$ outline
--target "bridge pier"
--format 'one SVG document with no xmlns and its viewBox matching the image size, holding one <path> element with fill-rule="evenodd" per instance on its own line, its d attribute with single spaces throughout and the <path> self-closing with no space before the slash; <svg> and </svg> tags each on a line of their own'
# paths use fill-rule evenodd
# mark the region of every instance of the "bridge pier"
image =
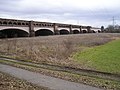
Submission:
<svg viewBox="0 0 120 90">
<path fill-rule="evenodd" d="M 80 33 L 82 33 L 82 26 L 80 26 L 79 29 L 80 29 Z"/>
<path fill-rule="evenodd" d="M 30 37 L 34 37 L 35 36 L 34 25 L 34 21 L 29 21 L 29 35 Z"/>
<path fill-rule="evenodd" d="M 90 33 L 91 33 L 91 27 L 89 26 L 87 26 L 87 32 Z"/>
<path fill-rule="evenodd" d="M 69 29 L 70 27 L 70 34 L 73 34 L 72 25 L 70 25 Z"/>
<path fill-rule="evenodd" d="M 53 25 L 54 31 L 55 36 L 56 35 L 60 35 L 60 31 L 58 30 L 58 26 L 55 22 Z"/>
</svg>

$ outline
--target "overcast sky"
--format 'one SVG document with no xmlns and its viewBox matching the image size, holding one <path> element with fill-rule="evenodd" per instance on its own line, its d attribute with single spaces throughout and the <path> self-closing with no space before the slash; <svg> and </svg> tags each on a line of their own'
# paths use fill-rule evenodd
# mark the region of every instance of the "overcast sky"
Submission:
<svg viewBox="0 0 120 90">
<path fill-rule="evenodd" d="M 97 27 L 99 27 L 103 25 L 106 26 L 113 23 L 112 22 L 113 16 L 115 17 L 115 23 L 120 25 L 120 0 L 0 0 L 0 18 L 7 18 L 20 19 L 27 20 L 44 21 L 62 23 L 76 24 L 85 25 L 91 25 Z"/>
</svg>

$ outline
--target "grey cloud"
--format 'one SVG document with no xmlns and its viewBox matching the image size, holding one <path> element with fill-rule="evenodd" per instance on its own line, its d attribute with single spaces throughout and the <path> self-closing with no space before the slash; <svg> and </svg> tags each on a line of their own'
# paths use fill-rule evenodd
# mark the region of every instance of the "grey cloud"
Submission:
<svg viewBox="0 0 120 90">
<path fill-rule="evenodd" d="M 8 13 L 12 14 L 10 13 L 16 12 L 16 14 L 19 8 L 19 2 L 22 0 L 0 0 L 0 13 Z"/>
<path fill-rule="evenodd" d="M 59 7 L 54 7 L 42 5 L 43 6 L 34 6 L 30 5 L 32 6 L 19 5 L 20 2 L 24 0 L 0 0 L 0 15 L 7 14 L 5 15 L 9 15 L 15 17 L 30 18 L 30 19 L 41 18 L 55 20 L 61 20 L 65 21 L 70 20 L 76 20 L 88 22 L 89 21 L 90 23 L 93 22 L 97 21 L 102 22 L 110 21 L 113 16 L 117 16 L 116 17 L 120 15 L 120 11 L 115 9 L 112 10 L 104 8 L 102 9 L 97 9 L 93 10 L 89 9 L 90 8 L 84 10 L 79 8 L 76 8 L 68 6 L 67 5 L 62 7 L 63 6 Z"/>
</svg>

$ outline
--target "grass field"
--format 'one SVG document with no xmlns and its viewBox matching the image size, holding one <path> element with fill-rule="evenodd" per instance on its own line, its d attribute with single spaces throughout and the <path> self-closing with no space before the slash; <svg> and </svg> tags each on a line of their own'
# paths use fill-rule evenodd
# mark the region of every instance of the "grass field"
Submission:
<svg viewBox="0 0 120 90">
<path fill-rule="evenodd" d="M 21 38 L 5 39 L 1 39 L 0 42 L 0 54 L 3 55 L 18 59 L 26 60 L 39 63 L 48 63 L 61 65 L 62 64 L 66 65 L 71 64 L 69 65 L 74 65 L 74 63 L 68 58 L 72 55 L 71 54 L 77 51 L 81 51 L 85 48 L 83 47 L 91 47 L 101 45 L 106 43 L 116 38 L 120 37 L 120 34 L 83 34 L 80 34 L 76 35 L 67 35 L 49 36 L 43 37 L 25 38 Z"/>
<path fill-rule="evenodd" d="M 80 68 L 88 68 L 96 70 L 111 72 L 111 71 L 115 73 L 119 73 L 119 69 L 116 69 L 120 67 L 118 64 L 119 60 L 119 43 L 113 44 L 112 43 L 105 45 L 104 44 L 109 42 L 118 38 L 120 38 L 120 34 L 119 33 L 117 34 L 101 33 L 103 34 L 90 34 L 66 35 L 50 36 L 42 37 L 26 38 L 22 38 L 4 39 L 0 39 L 0 55 L 5 56 L 12 58 L 28 61 L 28 62 L 45 63 L 49 64 L 75 67 Z M 71 57 L 75 52 L 79 52 L 73 56 L 78 62 L 76 63 Z M 81 54 L 78 53 L 83 51 L 88 48 L 91 48 L 85 52 Z M 94 46 L 98 46 L 92 50 L 91 51 L 92 47 L 96 47 Z M 113 65 L 109 63 L 113 63 L 115 65 Z M 113 51 L 111 50 L 112 48 L 113 50 Z M 104 45 L 102 46 L 99 45 Z M 112 67 L 111 69 L 109 68 Z M 116 70 L 113 69 L 115 68 Z M 102 68 L 101 66 L 102 64 Z"/>
<path fill-rule="evenodd" d="M 73 57 L 77 60 L 76 61 L 82 65 L 84 65 L 84 66 L 98 71 L 102 71 L 111 73 L 120 74 L 120 38 L 119 40 L 115 40 L 104 45 L 98 46 L 91 48 L 88 49 L 82 52 L 80 52 L 76 53 Z"/>
</svg>

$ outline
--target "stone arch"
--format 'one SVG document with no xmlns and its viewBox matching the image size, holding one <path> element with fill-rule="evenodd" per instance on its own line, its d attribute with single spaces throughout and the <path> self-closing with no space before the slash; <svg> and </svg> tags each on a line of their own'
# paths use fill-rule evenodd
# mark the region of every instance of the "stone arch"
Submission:
<svg viewBox="0 0 120 90">
<path fill-rule="evenodd" d="M 19 23 L 18 21 L 18 25 L 21 25 L 20 21 Z"/>
<path fill-rule="evenodd" d="M 0 30 L 0 38 L 8 38 L 21 37 L 28 37 L 29 35 L 29 33 L 23 30 L 19 29 L 11 28 L 7 28 L 9 29 L 4 29 Z"/>
<path fill-rule="evenodd" d="M 2 22 L 0 21 L 1 26 L 2 24 Z"/>
<path fill-rule="evenodd" d="M 22 25 L 25 25 L 25 23 L 22 23 Z"/>
<path fill-rule="evenodd" d="M 92 33 L 96 33 L 93 29 L 92 32 Z"/>
<path fill-rule="evenodd" d="M 28 23 L 25 24 L 28 25 Z"/>
<path fill-rule="evenodd" d="M 52 30 L 47 29 L 40 29 L 36 31 L 35 32 L 35 36 L 47 36 L 55 34 L 51 31 Z"/>
<path fill-rule="evenodd" d="M 70 32 L 69 31 L 65 29 L 61 29 L 60 31 L 60 35 L 69 34 Z"/>
<path fill-rule="evenodd" d="M 99 33 L 102 31 L 98 30 L 98 34 Z"/>
<path fill-rule="evenodd" d="M 79 34 L 81 32 L 78 30 L 73 30 L 73 34 Z"/>
<path fill-rule="evenodd" d="M 17 25 L 16 21 L 15 23 L 14 21 L 13 25 Z"/>
<path fill-rule="evenodd" d="M 12 25 L 12 22 L 8 22 L 9 25 Z"/>
<path fill-rule="evenodd" d="M 2 23 L 5 25 L 7 25 L 7 22 L 5 21 Z"/>
<path fill-rule="evenodd" d="M 87 33 L 87 30 L 82 30 L 83 33 Z"/>
<path fill-rule="evenodd" d="M 35 26 L 39 26 L 39 24 L 35 24 Z"/>
</svg>

